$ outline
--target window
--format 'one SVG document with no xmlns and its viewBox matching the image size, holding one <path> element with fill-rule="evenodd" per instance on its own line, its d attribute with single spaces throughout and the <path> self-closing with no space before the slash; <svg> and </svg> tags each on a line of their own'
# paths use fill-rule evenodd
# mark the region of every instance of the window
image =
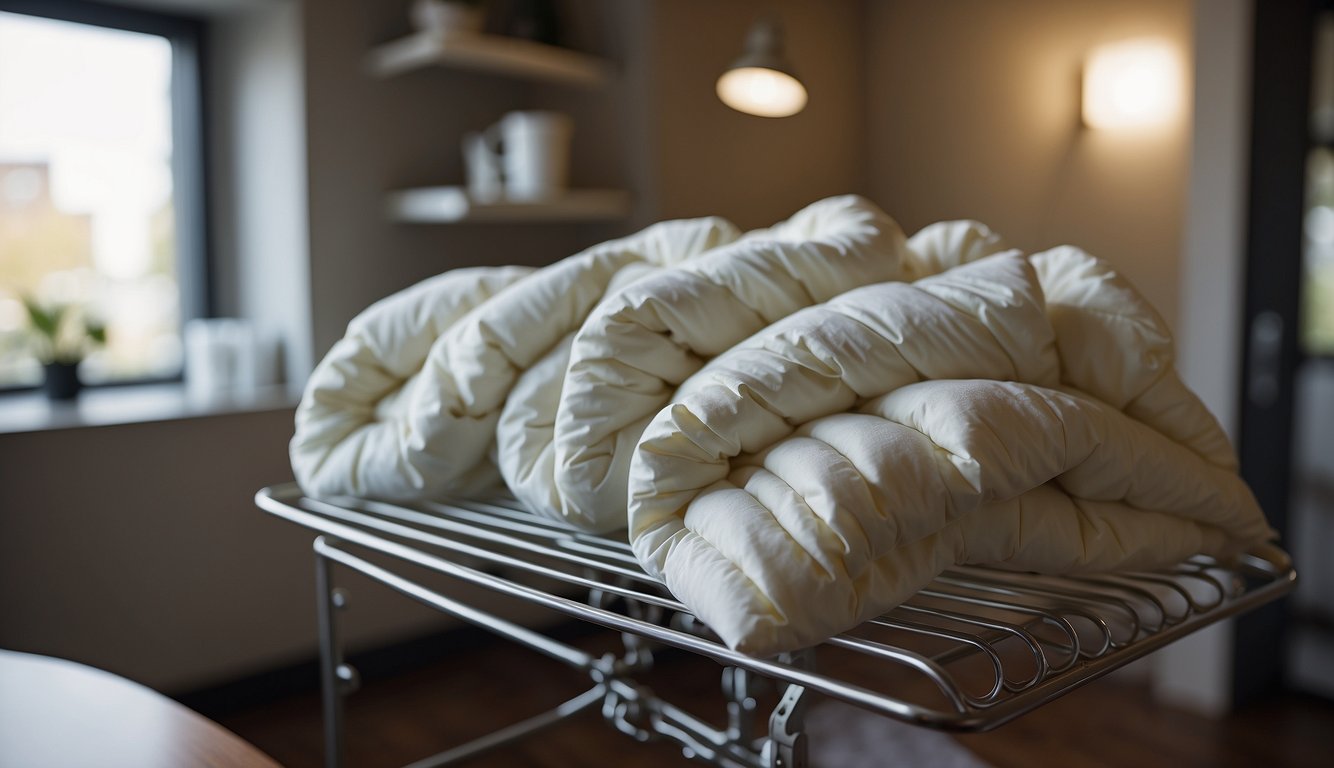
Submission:
<svg viewBox="0 0 1334 768">
<path fill-rule="evenodd" d="M 90 384 L 179 377 L 182 357 L 182 320 L 205 313 L 202 133 L 199 60 L 200 30 L 196 22 L 176 17 L 68 0 L 0 0 L 0 388 L 32 386 L 42 375 L 30 342 L 24 296 L 46 306 L 68 306 L 106 326 L 106 344 L 84 360 L 80 374 Z"/>
<path fill-rule="evenodd" d="M 1301 342 L 1305 354 L 1315 356 L 1334 356 L 1334 149 L 1329 146 L 1316 146 L 1308 154 L 1308 176 L 1307 209 L 1304 223 L 1305 261 L 1302 282 L 1302 315 Z"/>
</svg>

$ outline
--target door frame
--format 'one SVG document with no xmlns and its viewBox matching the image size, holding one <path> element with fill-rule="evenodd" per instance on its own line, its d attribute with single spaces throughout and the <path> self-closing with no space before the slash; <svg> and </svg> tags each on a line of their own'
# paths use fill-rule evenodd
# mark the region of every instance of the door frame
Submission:
<svg viewBox="0 0 1334 768">
<path fill-rule="evenodd" d="M 1254 26 L 1250 156 L 1244 279 L 1243 341 L 1238 408 L 1238 449 L 1242 473 L 1279 536 L 1286 536 L 1292 483 L 1294 392 L 1295 374 L 1300 361 L 1299 322 L 1306 164 L 1310 143 L 1311 73 L 1315 23 L 1319 13 L 1330 5 L 1329 0 L 1257 0 L 1253 5 Z M 1235 621 L 1232 661 L 1232 700 L 1239 707 L 1281 687 L 1285 676 L 1287 602 L 1280 600 Z"/>
</svg>

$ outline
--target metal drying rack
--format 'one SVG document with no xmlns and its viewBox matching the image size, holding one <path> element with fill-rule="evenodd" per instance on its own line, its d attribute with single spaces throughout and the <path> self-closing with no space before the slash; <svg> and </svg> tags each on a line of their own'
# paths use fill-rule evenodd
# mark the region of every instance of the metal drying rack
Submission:
<svg viewBox="0 0 1334 768">
<path fill-rule="evenodd" d="M 797 768 L 807 765 L 807 742 L 801 715 L 815 693 L 900 721 L 952 731 L 981 731 L 996 727 L 1202 627 L 1275 599 L 1292 589 L 1296 577 L 1286 553 L 1274 546 L 1261 547 L 1227 564 L 1199 556 L 1166 571 L 1051 577 L 970 566 L 951 569 L 894 611 L 804 652 L 766 659 L 747 656 L 728 648 L 637 564 L 625 540 L 573 531 L 530 513 L 509 497 L 403 505 L 348 498 L 314 499 L 287 485 L 259 491 L 256 504 L 274 515 L 314 529 L 327 767 L 343 766 L 343 698 L 357 687 L 356 671 L 344 662 L 336 615 L 347 599 L 332 583 L 331 564 L 345 566 L 425 604 L 586 672 L 592 687 L 550 711 L 413 764 L 409 768 L 452 765 L 514 741 L 595 706 L 616 729 L 640 740 L 663 737 L 679 744 L 687 757 L 730 768 Z M 598 656 L 410 579 L 414 566 L 621 633 L 623 651 Z M 720 729 L 658 697 L 636 678 L 651 665 L 654 644 L 684 649 L 722 664 L 727 724 Z M 778 699 L 767 715 L 767 729 L 757 725 L 765 689 Z M 842 677 L 818 671 L 826 667 L 858 670 Z"/>
</svg>

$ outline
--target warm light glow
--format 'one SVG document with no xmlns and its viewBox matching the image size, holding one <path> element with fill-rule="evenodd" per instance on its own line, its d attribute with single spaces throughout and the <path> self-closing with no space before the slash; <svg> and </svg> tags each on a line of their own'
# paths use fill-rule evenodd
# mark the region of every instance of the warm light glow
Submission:
<svg viewBox="0 0 1334 768">
<path fill-rule="evenodd" d="M 1085 63 L 1083 81 L 1083 122 L 1089 127 L 1103 129 L 1143 128 L 1166 123 L 1174 117 L 1179 107 L 1181 84 L 1181 73 L 1178 53 L 1169 42 L 1155 39 L 1137 39 L 1106 45 L 1093 50 Z"/>
<path fill-rule="evenodd" d="M 795 78 L 785 73 L 771 69 L 756 67 L 743 67 L 726 71 L 718 80 L 716 88 L 719 98 L 731 108 L 753 115 L 768 117 L 784 117 L 793 115 L 801 111 L 807 103 L 807 93 L 803 85 Z"/>
</svg>

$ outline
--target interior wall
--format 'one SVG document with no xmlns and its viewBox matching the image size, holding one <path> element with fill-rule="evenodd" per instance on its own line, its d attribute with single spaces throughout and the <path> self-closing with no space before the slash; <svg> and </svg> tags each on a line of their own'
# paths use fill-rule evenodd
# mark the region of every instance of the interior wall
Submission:
<svg viewBox="0 0 1334 768">
<path fill-rule="evenodd" d="M 1238 417 L 1246 211 L 1248 181 L 1252 31 L 1251 0 L 1209 0 L 1207 7 L 1198 2 L 1193 28 L 1195 82 L 1190 177 L 1183 246 L 1180 322 L 1178 336 L 1178 366 L 1183 378 L 1217 417 L 1225 430 L 1235 439 Z M 1154 691 L 1161 699 L 1210 714 L 1224 713 L 1231 705 L 1232 623 L 1227 621 L 1191 635 L 1154 656 Z"/>
<path fill-rule="evenodd" d="M 261 486 L 291 480 L 285 447 L 293 425 L 290 409 L 136 424 L 0 435 L 0 647 L 67 658 L 106 669 L 159 689 L 178 692 L 310 658 L 316 651 L 311 533 L 258 511 L 252 497 Z M 365 646 L 440 627 L 440 618 L 384 590 L 373 600 L 357 600 L 347 635 L 354 644 Z M 358 580 L 343 576 L 356 597 Z"/>
<path fill-rule="evenodd" d="M 368 48 L 408 32 L 407 3 L 328 0 L 303 7 L 309 183 L 310 266 L 314 346 L 317 358 L 341 335 L 349 318 L 374 300 L 443 269 L 467 265 L 548 263 L 597 242 L 660 219 L 721 213 L 745 227 L 768 225 L 821 196 L 865 190 L 861 152 L 864 128 L 861 72 L 860 3 L 743 2 L 578 0 L 561 5 L 565 43 L 611 61 L 614 75 L 605 89 L 587 90 L 443 68 L 430 68 L 381 81 L 367 74 L 362 62 Z M 627 187 L 637 201 L 630 220 L 602 225 L 405 225 L 388 222 L 382 214 L 383 191 L 397 187 L 461 182 L 460 140 L 465 132 L 486 127 L 510 109 L 559 108 L 575 117 L 571 180 L 574 185 Z M 743 115 L 723 106 L 713 93 L 717 76 L 738 53 L 750 22 L 775 10 L 788 27 L 791 53 L 811 91 L 810 107 L 796 118 L 773 120 Z"/>
<path fill-rule="evenodd" d="M 367 76 L 361 60 L 369 46 L 407 32 L 407 1 L 325 0 L 317 3 L 247 3 L 250 21 L 222 27 L 226 61 L 244 78 L 248 112 L 220 114 L 225 136 L 259 153 L 214 170 L 239 185 L 218 222 L 235 258 L 227 312 L 277 311 L 317 357 L 341 334 L 348 319 L 372 300 L 440 270 L 468 264 L 547 262 L 633 226 L 666 217 L 721 213 L 748 227 L 768 224 L 817 197 L 851 191 L 868 192 L 910 231 L 943 218 L 976 217 L 1030 250 L 1070 241 L 1117 263 L 1181 331 L 1183 373 L 1228 425 L 1235 396 L 1235 324 L 1228 312 L 1239 286 L 1238 196 L 1245 182 L 1232 162 L 1244 149 L 1238 92 L 1246 86 L 1246 0 L 1215 0 L 1194 15 L 1199 82 L 1194 167 L 1190 170 L 1188 114 L 1162 134 L 1114 137 L 1079 128 L 1077 80 L 1083 53 L 1099 42 L 1149 34 L 1166 37 L 1190 53 L 1192 13 L 1189 0 L 951 0 L 841 0 L 829 3 L 681 0 L 575 0 L 566 16 L 570 43 L 613 60 L 619 72 L 605 91 L 582 91 L 436 67 L 383 81 Z M 198 685 L 311 654 L 314 645 L 308 534 L 256 512 L 249 498 L 259 486 L 290 477 L 285 451 L 292 413 L 278 412 L 0 437 L 0 646 L 69 656 L 169 689 Z M 623 224 L 568 226 L 408 226 L 386 221 L 381 196 L 390 187 L 457 182 L 463 177 L 457 143 L 464 131 L 487 126 L 510 108 L 563 108 L 576 116 L 574 183 L 628 187 L 636 197 L 635 216 Z M 806 113 L 778 122 L 732 112 L 712 95 L 717 73 L 738 53 L 748 23 L 772 9 L 786 22 L 791 55 L 812 96 Z M 1226 650 L 1203 636 L 1163 655 L 1175 691 L 1209 691 Z M 353 640 L 413 632 L 423 616 L 387 595 L 358 605 Z M 302 136 L 266 132 L 263 117 L 269 108 L 283 127 L 303 119 Z M 277 169 L 281 207 L 266 207 Z"/>
<path fill-rule="evenodd" d="M 811 91 L 811 106 L 798 118 L 776 122 L 734 113 L 716 101 L 712 84 L 739 50 L 745 29 L 771 5 L 754 0 L 732 3 L 578 0 L 562 4 L 565 39 L 571 46 L 608 58 L 616 73 L 604 90 L 582 90 L 435 67 L 381 81 L 367 74 L 362 61 L 370 46 L 407 33 L 407 1 L 325 0 L 314 2 L 219 2 L 211 17 L 216 280 L 221 314 L 246 316 L 287 336 L 289 381 L 299 386 L 311 364 L 341 335 L 349 318 L 378 298 L 445 269 L 472 264 L 544 263 L 663 217 L 721 213 L 748 227 L 769 224 L 817 197 L 863 189 L 859 9 L 857 0 L 840 0 L 819 11 L 795 0 L 779 2 L 794 57 Z M 0 646 L 61 656 L 99 666 L 165 690 L 185 690 L 310 657 L 315 646 L 310 534 L 257 511 L 251 497 L 260 486 L 289 480 L 290 409 L 110 427 L 0 435 Z M 461 182 L 460 139 L 465 131 L 486 127 L 510 109 L 562 109 L 574 116 L 573 184 L 626 187 L 636 201 L 629 221 L 596 224 L 435 226 L 392 224 L 382 214 L 383 192 L 396 187 Z M 348 637 L 354 645 L 379 643 L 442 626 L 442 619 L 382 589 L 355 589 L 358 579 L 344 576 L 355 588 Z"/>
<path fill-rule="evenodd" d="M 1115 263 L 1152 301 L 1177 331 L 1179 370 L 1231 434 L 1236 427 L 1250 75 L 1250 0 L 1148 2 L 1033 0 L 999 3 L 985 1 L 869 0 L 867 26 L 870 189 L 873 196 L 910 231 L 938 219 L 965 217 L 987 222 L 1019 248 L 1038 249 L 1069 241 Z M 1165 131 L 1121 136 L 1079 126 L 1080 68 L 1084 53 L 1099 43 L 1144 36 L 1172 40 L 1187 63 L 1185 113 Z M 1217 715 L 1230 707 L 1231 626 L 1223 623 L 1170 646 L 1150 659 L 1155 695 L 1178 705 Z"/>
<path fill-rule="evenodd" d="M 310 534 L 259 512 L 252 499 L 257 488 L 291 479 L 286 447 L 294 424 L 289 408 L 113 426 L 0 434 L 0 647 L 60 656 L 110 670 L 163 690 L 182 691 L 310 658 L 316 653 Z M 208 32 L 208 99 L 213 277 L 218 314 L 251 318 L 266 334 L 281 337 L 288 384 L 300 388 L 311 366 L 311 298 L 308 268 L 302 20 L 297 0 L 116 0 L 178 13 L 204 13 Z M 387 592 L 356 606 L 347 633 L 353 646 L 375 645 L 443 627 L 442 617 Z M 357 587 L 359 579 L 345 575 L 342 582 Z"/>
<path fill-rule="evenodd" d="M 656 173 L 644 150 L 654 115 L 654 94 L 644 87 L 651 58 L 645 43 L 648 27 L 648 4 L 642 0 L 564 0 L 557 5 L 561 45 L 602 58 L 610 73 L 605 84 L 595 89 L 514 81 L 518 99 L 506 109 L 556 110 L 574 117 L 571 152 L 570 182 L 572 187 L 625 188 L 632 193 L 632 214 L 627 220 L 597 224 L 555 226 L 578 230 L 579 241 L 597 242 L 641 228 L 657 220 Z M 501 0 L 488 7 L 496 9 L 494 24 L 507 5 Z"/>
<path fill-rule="evenodd" d="M 1183 219 L 1189 156 L 1189 68 L 1192 9 L 1191 0 L 1015 0 L 999 3 L 983 0 L 869 0 L 866 22 L 869 187 L 872 196 L 910 232 L 937 220 L 968 217 L 989 224 L 1014 246 L 1033 251 L 1069 242 L 1116 264 L 1175 327 L 1179 319 Z M 1187 74 L 1179 117 L 1162 130 L 1121 134 L 1080 127 L 1080 74 L 1086 52 L 1101 43 L 1146 36 L 1166 38 L 1179 50 Z"/>
<path fill-rule="evenodd" d="M 1182 313 L 1179 331 L 1179 367 L 1184 377 L 1235 440 L 1240 392 L 1238 377 L 1241 362 L 1247 191 L 1249 182 L 1252 24 L 1251 0 L 1211 0 L 1194 15 L 1194 68 L 1196 72 L 1190 175 L 1183 247 Z"/>
<path fill-rule="evenodd" d="M 217 315 L 242 317 L 252 321 L 264 344 L 277 346 L 261 383 L 286 382 L 293 392 L 298 392 L 313 366 L 311 342 L 311 307 L 307 219 L 302 44 L 298 3 L 284 0 L 256 6 L 243 6 L 214 18 L 210 24 L 210 130 L 212 165 L 213 274 Z"/>
<path fill-rule="evenodd" d="M 372 46 L 409 33 L 408 1 L 325 0 L 301 5 L 305 63 L 311 294 L 314 344 L 317 359 L 341 336 L 350 318 L 373 301 L 431 275 L 463 265 L 548 264 L 618 232 L 625 225 L 517 224 L 406 225 L 389 221 L 383 213 L 384 192 L 395 188 L 463 183 L 460 143 L 465 132 L 487 128 L 506 112 L 538 105 L 535 94 L 564 86 L 538 85 L 496 75 L 434 66 L 383 80 L 369 74 L 363 62 Z M 577 124 L 573 179 L 581 184 L 588 177 L 610 186 L 626 186 L 624 159 L 612 153 L 600 159 L 587 118 L 578 108 L 582 103 L 606 116 L 612 90 L 570 97 L 569 106 Z M 622 16 L 617 4 L 603 2 L 604 21 L 614 32 Z"/>
<path fill-rule="evenodd" d="M 811 202 L 830 195 L 867 192 L 863 156 L 866 133 L 862 39 L 863 3 L 853 0 L 812 3 L 797 0 L 713 2 L 706 0 L 674 0 L 649 3 L 647 44 L 651 52 L 651 64 L 643 88 L 653 95 L 653 118 L 646 137 L 657 179 L 657 214 L 661 219 L 716 214 L 728 217 L 744 228 L 768 226 Z M 794 117 L 775 119 L 746 115 L 723 105 L 714 93 L 716 79 L 741 52 L 746 33 L 755 20 L 775 15 L 784 27 L 788 54 L 810 97 L 807 107 Z"/>
</svg>

